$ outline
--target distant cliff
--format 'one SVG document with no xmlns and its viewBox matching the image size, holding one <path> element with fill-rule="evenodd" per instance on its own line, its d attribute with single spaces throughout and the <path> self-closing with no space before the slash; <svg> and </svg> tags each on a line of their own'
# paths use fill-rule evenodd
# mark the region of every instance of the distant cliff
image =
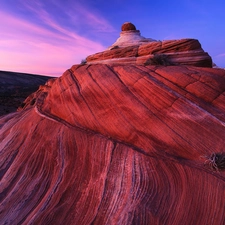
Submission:
<svg viewBox="0 0 225 225">
<path fill-rule="evenodd" d="M 12 72 L 4 71 L 0 71 L 0 116 L 11 112 L 15 112 L 17 109 L 29 95 L 37 90 L 39 86 L 45 83 L 50 77 L 38 75 L 33 75 L 29 74 Z"/>
</svg>

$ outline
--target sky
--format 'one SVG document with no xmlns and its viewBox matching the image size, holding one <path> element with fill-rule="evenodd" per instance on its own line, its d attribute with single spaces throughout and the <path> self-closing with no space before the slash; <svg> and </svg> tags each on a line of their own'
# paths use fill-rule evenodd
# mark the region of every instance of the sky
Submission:
<svg viewBox="0 0 225 225">
<path fill-rule="evenodd" d="M 155 1 L 147 0 L 38 0 L 0 0 L 0 70 L 30 73 L 54 76 L 59 76 L 73 65 L 78 64 L 89 55 L 105 50 L 117 40 L 121 31 L 121 25 L 125 22 L 132 22 L 144 37 L 159 40 L 167 40 L 187 38 L 193 38 L 199 40 L 204 51 L 208 52 L 217 66 L 225 68 L 225 0 L 213 0 L 159 0 Z"/>
</svg>

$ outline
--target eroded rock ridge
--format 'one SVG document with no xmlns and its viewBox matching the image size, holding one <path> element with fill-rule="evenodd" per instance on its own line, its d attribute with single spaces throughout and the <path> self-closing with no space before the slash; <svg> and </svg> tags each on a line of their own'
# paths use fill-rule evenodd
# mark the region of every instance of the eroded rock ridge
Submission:
<svg viewBox="0 0 225 225">
<path fill-rule="evenodd" d="M 122 25 L 120 36 L 115 43 L 106 50 L 105 51 L 88 56 L 86 60 L 88 64 L 99 63 L 104 63 L 109 64 L 116 63 L 120 62 L 121 63 L 153 65 L 190 65 L 202 67 L 212 67 L 212 60 L 208 53 L 203 50 L 200 43 L 197 39 L 189 39 L 191 38 L 177 40 L 173 40 L 157 41 L 153 39 L 149 38 L 145 38 L 140 35 L 140 31 L 135 29 L 137 28 L 131 23 L 126 23 Z"/>
</svg>

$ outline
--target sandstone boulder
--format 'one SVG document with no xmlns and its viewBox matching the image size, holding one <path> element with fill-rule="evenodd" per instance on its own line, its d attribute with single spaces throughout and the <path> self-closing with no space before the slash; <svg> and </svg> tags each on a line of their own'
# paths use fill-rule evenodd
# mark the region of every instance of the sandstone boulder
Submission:
<svg viewBox="0 0 225 225">
<path fill-rule="evenodd" d="M 136 29 L 135 25 L 129 22 L 127 22 L 123 24 L 121 28 L 122 31 L 136 30 Z"/>
</svg>

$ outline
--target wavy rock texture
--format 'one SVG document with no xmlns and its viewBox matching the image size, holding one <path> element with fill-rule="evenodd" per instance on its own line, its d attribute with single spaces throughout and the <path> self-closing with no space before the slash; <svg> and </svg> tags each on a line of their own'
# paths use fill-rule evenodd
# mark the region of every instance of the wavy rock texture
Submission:
<svg viewBox="0 0 225 225">
<path fill-rule="evenodd" d="M 150 65 L 148 64 L 159 65 L 166 65 L 166 62 L 161 62 L 153 59 L 159 56 L 166 58 L 170 65 L 188 65 L 202 67 L 212 67 L 212 60 L 208 53 L 203 50 L 198 40 L 194 39 L 182 39 L 178 40 L 155 41 L 151 41 L 144 43 L 140 42 L 139 44 L 127 46 L 114 46 L 113 44 L 111 49 L 88 56 L 86 60 L 88 64 L 99 63 L 113 64 L 118 62 L 122 63 L 143 64 Z"/>
<path fill-rule="evenodd" d="M 122 224 L 171 224 L 175 225 L 186 224 L 224 224 L 225 214 L 224 200 L 225 194 L 225 177 L 223 171 L 214 171 L 206 159 L 213 153 L 224 151 L 225 128 L 225 94 L 225 71 L 220 69 L 200 68 L 188 66 L 170 66 L 172 67 L 129 65 L 99 65 L 76 65 L 64 73 L 62 77 L 51 81 L 34 95 L 36 99 L 35 104 L 31 105 L 32 97 L 28 98 L 24 110 L 0 118 L 0 155 L 1 159 L 0 172 L 0 224 Z"/>
</svg>

